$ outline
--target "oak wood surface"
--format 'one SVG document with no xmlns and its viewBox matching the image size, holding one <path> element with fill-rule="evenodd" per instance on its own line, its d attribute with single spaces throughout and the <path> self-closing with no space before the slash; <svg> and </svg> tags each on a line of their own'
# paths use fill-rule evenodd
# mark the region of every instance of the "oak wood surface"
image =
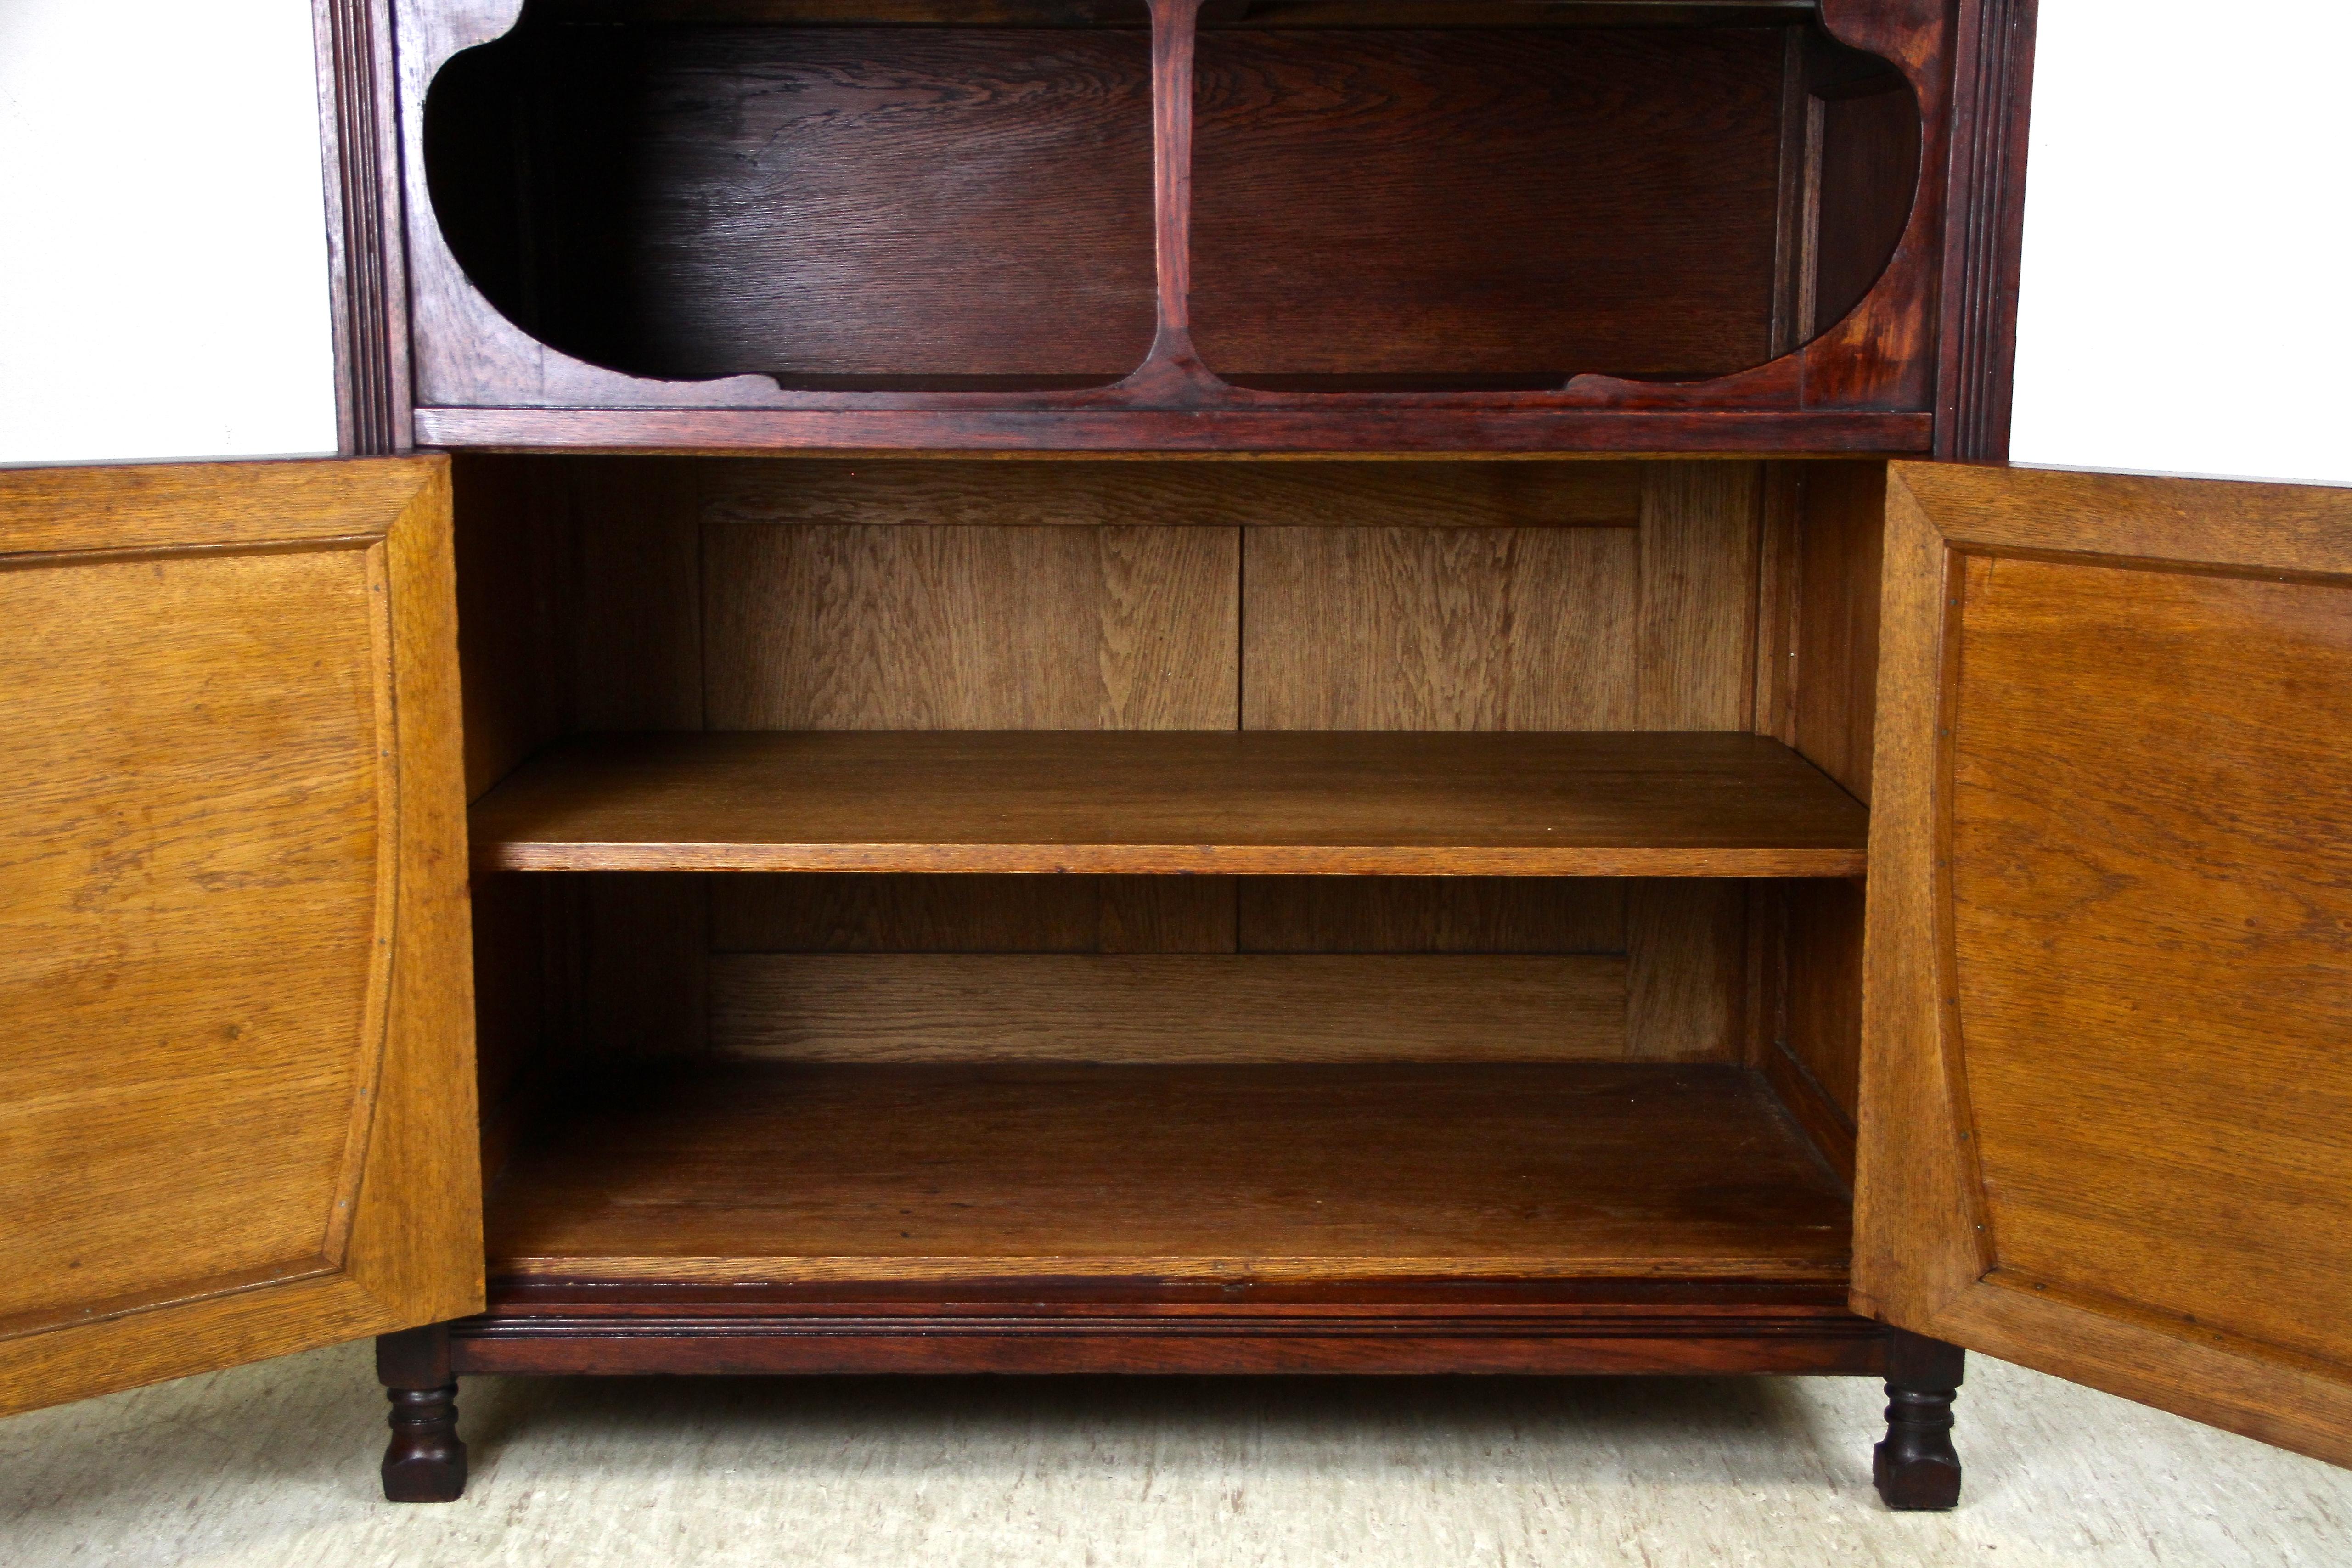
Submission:
<svg viewBox="0 0 2352 1568">
<path fill-rule="evenodd" d="M 2352 804 L 2336 719 L 2352 699 L 2352 502 L 2339 490 L 1906 465 L 1890 477 L 1888 570 L 1864 1032 L 1857 1304 L 1895 1322 L 2341 1462 L 2352 1462 L 2352 1342 L 2346 1338 L 2352 1084 L 2342 1048 L 2352 914 L 2340 826 Z"/>
<path fill-rule="evenodd" d="M 0 474 L 0 703 L 7 755 L 0 843 L 0 1168 L 15 1263 L 0 1300 L 0 1409 L 51 1403 L 471 1310 L 479 1301 L 479 1237 L 446 469 L 437 460 L 31 470 Z"/>
<path fill-rule="evenodd" d="M 1243 725 L 1255 730 L 1612 730 L 1636 727 L 1639 535 L 1630 528 L 1488 529 L 1255 528 L 1244 534 L 1241 665 Z"/>
<path fill-rule="evenodd" d="M 1797 580 L 1789 658 L 1792 690 L 1789 743 L 1865 803 L 1871 800 L 1870 768 L 1877 682 L 1885 465 L 1853 463 L 1805 465 L 1793 565 Z"/>
<path fill-rule="evenodd" d="M 476 863 L 482 870 L 1157 872 L 1748 876 L 1858 874 L 1867 814 L 1824 778 L 1776 742 L 1743 735 L 965 731 L 590 737 L 544 755 L 477 804 L 472 821 Z"/>
<path fill-rule="evenodd" d="M 711 525 L 703 529 L 705 719 L 713 729 L 1214 728 L 1235 723 L 1239 538 L 1235 530 L 1123 526 L 1099 528 Z"/>
<path fill-rule="evenodd" d="M 1056 1061 L 1143 1063 L 1234 1063 L 1294 1061 L 1511 1061 L 1623 1059 L 1628 1053 L 1626 960 L 1617 956 L 864 954 L 860 955 L 728 955 L 713 961 L 711 1029 L 714 1050 L 733 1057 L 842 1062 Z"/>
<path fill-rule="evenodd" d="M 514 1166 L 491 1199 L 491 1272 L 502 1277 L 737 1281 L 971 1280 L 1049 1276 L 1313 1281 L 1368 1277 L 1840 1279 L 1847 1267 L 1843 1195 L 1749 1074 L 1737 1068 L 1653 1066 L 858 1067 L 761 1064 L 625 1081 L 561 1122 Z"/>
</svg>

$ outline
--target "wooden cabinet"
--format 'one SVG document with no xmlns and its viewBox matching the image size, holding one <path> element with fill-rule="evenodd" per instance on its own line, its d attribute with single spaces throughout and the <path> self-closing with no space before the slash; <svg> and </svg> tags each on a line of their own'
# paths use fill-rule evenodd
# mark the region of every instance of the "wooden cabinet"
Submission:
<svg viewBox="0 0 2352 1568">
<path fill-rule="evenodd" d="M 454 446 L 455 458 L 14 474 L 0 484 L 7 698 L 6 934 L 0 1175 L 39 1221 L 0 1368 L 18 1406 L 374 1331 L 394 1404 L 391 1495 L 456 1495 L 455 1382 L 465 1372 L 934 1371 L 1766 1372 L 1885 1375 L 1894 1392 L 1877 1480 L 1896 1507 L 1950 1506 L 1962 1344 L 2340 1460 L 2352 1457 L 2340 1282 L 2352 1274 L 2342 729 L 2352 690 L 2342 493 L 1969 465 L 2001 444 L 2027 17 L 2003 5 L 808 0 L 549 4 L 329 5 L 346 422 L 353 447 Z"/>
</svg>

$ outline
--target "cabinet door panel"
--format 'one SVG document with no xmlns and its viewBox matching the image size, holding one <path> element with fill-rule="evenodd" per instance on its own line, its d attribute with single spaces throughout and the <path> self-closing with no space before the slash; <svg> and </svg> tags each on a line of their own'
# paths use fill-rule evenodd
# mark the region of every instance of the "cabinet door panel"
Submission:
<svg viewBox="0 0 2352 1568">
<path fill-rule="evenodd" d="M 1866 977 L 1856 1304 L 1891 1322 L 2344 1463 L 2352 1459 L 2352 493 L 2313 488 L 1900 464 L 1891 476 Z"/>
<path fill-rule="evenodd" d="M 0 1410 L 42 1404 L 470 1311 L 480 1283 L 446 467 L 435 460 L 26 470 L 0 479 L 0 1203 L 12 1267 L 0 1279 Z"/>
</svg>

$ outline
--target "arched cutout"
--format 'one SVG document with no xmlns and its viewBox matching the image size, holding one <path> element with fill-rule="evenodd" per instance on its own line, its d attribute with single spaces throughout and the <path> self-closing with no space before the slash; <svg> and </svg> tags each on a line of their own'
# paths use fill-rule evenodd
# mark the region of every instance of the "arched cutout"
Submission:
<svg viewBox="0 0 2352 1568">
<path fill-rule="evenodd" d="M 1885 62 L 1835 43 L 1811 5 L 1606 5 L 1501 0 L 1441 6 L 1404 0 L 1262 0 L 1204 18 L 1198 56 L 1193 200 L 1192 338 L 1208 368 L 1235 385 L 1269 392 L 1544 390 L 1587 372 L 1658 382 L 1708 381 L 1767 363 L 1822 334 L 1862 300 L 1890 261 L 1910 215 L 1920 172 L 1920 112 L 1907 80 Z"/>
<path fill-rule="evenodd" d="M 511 33 L 449 60 L 425 105 L 425 169 L 436 222 L 469 279 L 499 310 L 541 342 L 590 363 L 641 376 L 684 379 L 761 372 L 810 390 L 1045 390 L 1115 383 L 1148 354 L 1154 328 L 1149 18 L 1144 0 L 1062 0 L 996 26 L 954 26 L 958 6 L 890 0 L 717 0 L 695 5 L 533 1 Z"/>
</svg>

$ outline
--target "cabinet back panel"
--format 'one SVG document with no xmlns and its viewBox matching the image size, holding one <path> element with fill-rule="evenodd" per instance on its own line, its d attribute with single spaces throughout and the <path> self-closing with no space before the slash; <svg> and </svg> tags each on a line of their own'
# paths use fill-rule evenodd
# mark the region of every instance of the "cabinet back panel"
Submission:
<svg viewBox="0 0 2352 1568">
<path fill-rule="evenodd" d="M 1615 1060 L 1625 1055 L 1626 964 L 1622 956 L 1285 955 L 728 955 L 713 960 L 712 1043 L 721 1054 L 751 1058 L 873 1062 L 982 1061 L 1175 1062 Z"/>
<path fill-rule="evenodd" d="M 556 734 L 597 728 L 1034 727 L 1746 728 L 1752 716 L 1763 473 L 1755 463 L 1250 463 L 730 460 L 471 458 L 460 478 L 468 691 L 505 765 Z M 601 1056 L 734 1048 L 821 1036 L 847 1056 L 893 1030 L 894 1050 L 948 1055 L 1003 1048 L 969 1023 L 918 1040 L 900 1000 L 913 981 L 836 968 L 825 1029 L 757 1019 L 776 988 L 740 981 L 818 955 L 971 958 L 973 975 L 1003 964 L 1004 995 L 1085 997 L 1081 984 L 1035 992 L 1030 958 L 1382 956 L 1350 972 L 1348 1018 L 1420 1019 L 1427 1051 L 1732 1061 L 1746 1053 L 1747 894 L 1738 883 L 1544 879 L 600 875 L 560 878 L 540 963 L 553 996 L 528 1028 Z M 1429 1009 L 1487 958 L 1593 958 L 1559 973 L 1614 975 L 1607 1030 L 1587 1010 L 1574 1039 L 1493 1026 L 1477 1043 Z M 1338 1049 L 1326 1001 L 1283 1002 L 1270 982 L 1226 1032 L 1230 1050 Z M 1131 1018 L 1110 1032 L 1128 1061 L 1190 1051 L 1191 980 L 1172 981 L 1156 1035 Z M 1090 1051 L 1083 1008 L 1022 1035 Z M 1465 967 L 1391 967 L 1386 955 L 1464 959 Z M 1404 1051 L 1396 1026 L 1366 1036 L 1373 1053 Z"/>
<path fill-rule="evenodd" d="M 1416 382 L 1498 378 L 1539 386 L 1583 371 L 1709 375 L 1759 363 L 1771 357 L 1785 29 L 1350 31 L 1205 31 L 1199 39 L 1192 299 L 1195 339 L 1211 368 L 1242 383 L 1297 377 L 1399 377 Z"/>
<path fill-rule="evenodd" d="M 1128 29 L 1038 30 L 581 25 L 535 21 L 450 63 L 427 100 L 426 158 L 436 216 L 470 277 L 510 319 L 568 354 L 640 374 L 681 378 L 760 371 L 822 386 L 830 378 L 1038 377 L 1112 382 L 1143 361 L 1155 326 L 1149 41 L 1139 0 Z"/>
<path fill-rule="evenodd" d="M 709 525 L 705 531 L 706 708 L 709 727 L 720 729 L 1227 728 L 1234 725 L 1238 534 L 1232 529 Z"/>
</svg>

